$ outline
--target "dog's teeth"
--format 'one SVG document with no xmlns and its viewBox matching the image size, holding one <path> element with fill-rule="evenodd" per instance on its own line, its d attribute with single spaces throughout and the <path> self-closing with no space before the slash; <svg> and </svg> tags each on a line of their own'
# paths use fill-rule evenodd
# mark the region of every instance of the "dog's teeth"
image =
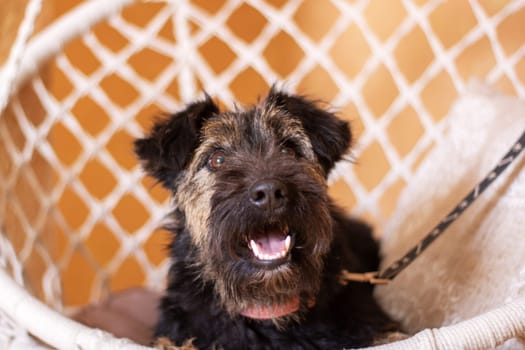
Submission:
<svg viewBox="0 0 525 350">
<path fill-rule="evenodd" d="M 259 249 L 257 245 L 254 240 L 250 240 L 250 247 L 255 256 L 259 257 L 260 254 Z"/>
<path fill-rule="evenodd" d="M 284 253 L 286 254 L 289 251 L 291 243 L 291 237 L 288 235 L 285 240 L 285 249 Z"/>
<path fill-rule="evenodd" d="M 249 248 L 258 259 L 267 261 L 272 260 L 280 259 L 285 257 L 289 250 L 291 245 L 291 237 L 287 236 L 285 240 L 285 246 L 283 250 L 282 251 L 270 254 L 266 253 L 260 251 L 260 249 L 258 245 L 254 240 L 250 240 L 249 244 Z"/>
</svg>

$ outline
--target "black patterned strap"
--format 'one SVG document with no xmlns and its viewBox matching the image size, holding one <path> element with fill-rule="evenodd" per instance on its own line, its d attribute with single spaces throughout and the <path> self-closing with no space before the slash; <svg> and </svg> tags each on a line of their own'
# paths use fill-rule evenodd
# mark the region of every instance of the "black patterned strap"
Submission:
<svg viewBox="0 0 525 350">
<path fill-rule="evenodd" d="M 375 284 L 387 283 L 392 280 L 430 246 L 430 244 L 444 232 L 495 180 L 520 154 L 525 147 L 525 130 L 517 141 L 494 168 L 475 188 L 471 190 L 455 208 L 437 225 L 415 246 L 407 252 L 404 256 L 393 263 L 387 268 L 381 272 L 372 272 L 364 274 L 358 274 L 350 273 L 344 270 L 341 276 L 341 282 L 350 281 L 356 281 L 367 282 Z"/>
</svg>

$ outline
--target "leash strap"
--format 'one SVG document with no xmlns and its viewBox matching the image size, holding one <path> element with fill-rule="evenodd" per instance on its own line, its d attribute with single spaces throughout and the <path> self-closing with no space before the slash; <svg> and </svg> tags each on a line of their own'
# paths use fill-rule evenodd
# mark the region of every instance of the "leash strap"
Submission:
<svg viewBox="0 0 525 350">
<path fill-rule="evenodd" d="M 396 261 L 387 268 L 381 272 L 371 272 L 363 274 L 356 274 L 343 270 L 341 276 L 341 283 L 344 284 L 348 281 L 366 282 L 374 284 L 385 284 L 392 280 L 409 265 L 431 245 L 453 222 L 457 220 L 460 216 L 499 176 L 520 154 L 525 147 L 525 130 L 516 142 L 500 161 L 482 181 L 464 197 L 462 201 L 414 247 L 409 250 L 404 256 Z"/>
</svg>

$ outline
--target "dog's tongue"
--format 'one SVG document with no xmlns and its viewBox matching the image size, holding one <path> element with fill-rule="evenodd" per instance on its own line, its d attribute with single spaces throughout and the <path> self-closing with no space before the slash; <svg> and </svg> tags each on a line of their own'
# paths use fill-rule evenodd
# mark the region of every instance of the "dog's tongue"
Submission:
<svg viewBox="0 0 525 350">
<path fill-rule="evenodd" d="M 285 251 L 286 251 L 286 239 L 287 235 L 285 232 L 274 230 L 256 235 L 252 238 L 259 248 L 260 252 L 265 254 L 272 255 Z"/>
</svg>

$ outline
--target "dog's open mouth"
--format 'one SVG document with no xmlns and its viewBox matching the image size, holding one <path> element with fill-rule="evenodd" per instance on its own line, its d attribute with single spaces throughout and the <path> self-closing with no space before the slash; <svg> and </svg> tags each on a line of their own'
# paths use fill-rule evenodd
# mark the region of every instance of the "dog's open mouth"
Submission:
<svg viewBox="0 0 525 350">
<path fill-rule="evenodd" d="M 261 232 L 251 233 L 248 238 L 248 247 L 252 253 L 257 262 L 265 264 L 270 264 L 281 263 L 287 260 L 289 256 L 293 243 L 293 238 L 288 228 L 287 227 L 283 228 L 272 227 Z"/>
</svg>

